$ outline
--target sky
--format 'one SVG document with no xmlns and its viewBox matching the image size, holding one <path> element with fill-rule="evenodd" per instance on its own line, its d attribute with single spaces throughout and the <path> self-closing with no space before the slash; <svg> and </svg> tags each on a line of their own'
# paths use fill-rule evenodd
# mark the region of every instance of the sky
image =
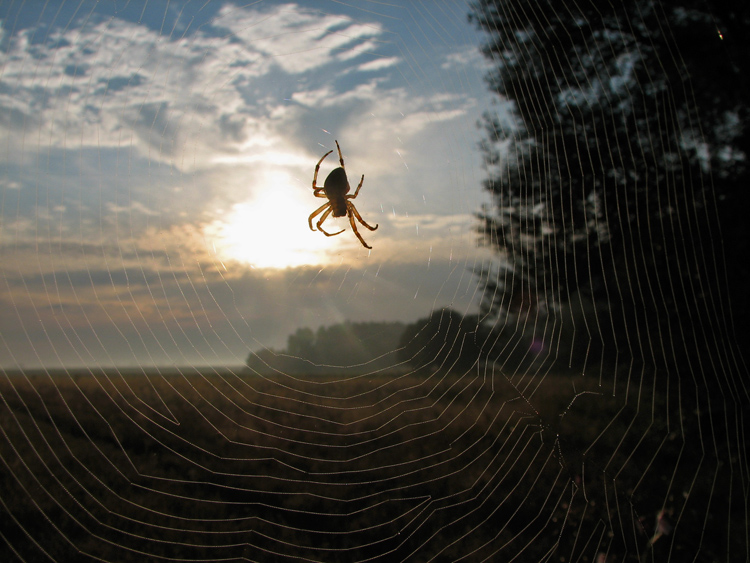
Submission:
<svg viewBox="0 0 750 563">
<path fill-rule="evenodd" d="M 446 305 L 463 313 L 476 311 L 481 291 L 472 272 L 493 256 L 477 244 L 475 213 L 485 201 L 478 120 L 494 103 L 483 79 L 488 68 L 479 51 L 483 36 L 467 21 L 468 3 L 445 0 L 432 2 L 320 1 L 316 2 L 130 1 L 53 1 L 0 4 L 0 368 L 77 366 L 238 365 L 254 350 L 285 347 L 287 336 L 299 327 L 314 328 L 349 321 L 414 321 Z M 334 151 L 321 165 L 318 186 L 338 164 L 335 141 L 340 143 L 352 192 L 364 173 L 362 189 L 352 204 L 377 231 L 358 228 L 372 250 L 359 243 L 345 218 L 328 218 L 325 229 L 342 234 L 330 237 L 309 229 L 308 216 L 325 202 L 313 196 L 311 184 L 316 162 L 328 151 Z"/>
</svg>

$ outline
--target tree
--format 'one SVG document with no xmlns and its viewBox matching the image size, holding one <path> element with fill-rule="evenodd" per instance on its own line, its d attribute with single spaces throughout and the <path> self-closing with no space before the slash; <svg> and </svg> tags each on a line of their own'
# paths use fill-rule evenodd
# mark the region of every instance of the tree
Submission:
<svg viewBox="0 0 750 563">
<path fill-rule="evenodd" d="M 584 2 L 503 0 L 481 0 L 473 4 L 470 19 L 490 35 L 482 53 L 496 65 L 487 78 L 490 89 L 513 108 L 507 114 L 485 114 L 483 151 L 488 174 L 484 186 L 494 200 L 479 216 L 482 238 L 500 252 L 502 264 L 481 273 L 488 286 L 482 312 L 497 319 L 508 313 L 514 302 L 535 299 L 535 309 L 555 315 L 570 302 L 587 302 L 597 314 L 587 328 L 590 337 L 622 343 L 621 352 L 647 355 L 660 336 L 680 329 L 682 342 L 690 342 L 692 330 L 722 330 L 721 299 L 727 282 L 715 279 L 727 271 L 724 261 L 747 255 L 747 220 L 742 220 L 750 202 L 746 159 L 750 151 L 750 88 L 750 11 L 745 1 L 714 1 L 710 13 L 706 2 L 695 0 Z M 746 261 L 728 269 L 730 287 L 736 290 L 750 281 Z M 735 320 L 745 323 L 746 291 L 734 292 L 732 298 L 743 305 Z"/>
<path fill-rule="evenodd" d="M 447 308 L 433 310 L 429 316 L 406 326 L 400 338 L 398 361 L 409 363 L 416 369 L 429 366 L 449 370 L 464 370 L 470 368 L 482 354 L 478 344 L 481 339 L 477 338 L 478 330 L 478 321 L 476 316 L 464 316 L 457 312 Z"/>
<path fill-rule="evenodd" d="M 316 349 L 315 334 L 309 327 L 300 328 L 293 334 L 288 336 L 287 341 L 287 347 L 286 352 L 291 355 L 297 356 L 312 361 L 316 360 Z"/>
<path fill-rule="evenodd" d="M 354 323 L 348 321 L 327 327 L 321 326 L 315 331 L 306 327 L 300 328 L 287 337 L 287 349 L 279 351 L 266 349 L 250 353 L 245 364 L 254 372 L 263 374 L 279 372 L 302 374 L 357 373 L 372 372 L 392 367 L 398 340 L 404 329 L 404 324 L 399 322 L 372 322 Z"/>
</svg>

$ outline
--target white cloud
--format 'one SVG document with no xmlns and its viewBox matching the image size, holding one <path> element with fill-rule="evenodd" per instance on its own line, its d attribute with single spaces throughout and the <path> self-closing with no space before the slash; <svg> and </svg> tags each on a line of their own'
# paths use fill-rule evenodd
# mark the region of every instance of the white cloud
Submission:
<svg viewBox="0 0 750 563">
<path fill-rule="evenodd" d="M 33 28 L 18 34 L 13 41 L 1 77 L 0 105 L 6 115 L 3 125 L 9 135 L 27 133 L 30 128 L 41 131 L 40 138 L 50 146 L 72 148 L 79 146 L 127 146 L 153 158 L 186 166 L 212 160 L 212 152 L 229 150 L 253 128 L 253 122 L 268 115 L 281 100 L 257 95 L 269 86 L 258 79 L 277 69 L 289 74 L 301 74 L 337 61 L 340 49 L 353 49 L 383 32 L 377 25 L 356 24 L 344 16 L 322 16 L 288 4 L 266 13 L 223 7 L 212 25 L 226 28 L 230 33 L 220 38 L 201 33 L 171 41 L 144 26 L 114 18 L 79 29 L 68 29 L 50 34 L 47 44 L 32 44 Z M 178 162 L 174 157 L 185 150 L 193 150 L 192 157 Z"/>
<path fill-rule="evenodd" d="M 0 179 L 0 188 L 4 189 L 15 190 L 20 190 L 22 185 L 18 182 L 14 181 L 8 181 Z"/>
<path fill-rule="evenodd" d="M 213 23 L 228 29 L 235 40 L 239 40 L 245 48 L 261 53 L 290 74 L 299 74 L 325 65 L 335 60 L 338 52 L 351 45 L 350 51 L 356 47 L 355 42 L 380 35 L 383 30 L 377 25 L 354 24 L 347 16 L 331 15 L 322 16 L 317 13 L 304 10 L 298 6 L 289 4 L 277 8 L 270 13 L 262 14 L 250 11 L 239 11 L 225 7 Z"/>
<path fill-rule="evenodd" d="M 376 42 L 371 40 L 367 40 L 354 45 L 346 50 L 342 51 L 338 54 L 338 59 L 341 61 L 347 61 L 356 58 L 363 54 L 376 52 L 378 46 Z"/>
<path fill-rule="evenodd" d="M 248 158 L 247 151 L 263 152 L 262 146 L 277 149 L 282 144 L 299 154 L 288 134 L 305 115 L 300 109 L 319 111 L 327 108 L 336 120 L 348 119 L 347 111 L 378 116 L 377 130 L 371 122 L 367 129 L 372 140 L 397 127 L 403 137 L 413 135 L 432 125 L 460 117 L 467 111 L 467 100 L 456 97 L 416 95 L 400 86 L 385 88 L 383 78 L 335 86 L 326 78 L 347 75 L 348 70 L 369 71 L 391 67 L 401 62 L 397 56 L 385 56 L 359 64 L 351 60 L 378 49 L 384 29 L 377 24 L 359 24 L 345 16 L 312 12 L 289 3 L 264 12 L 224 5 L 211 26 L 228 32 L 218 38 L 201 32 L 171 41 L 145 26 L 113 18 L 51 34 L 47 46 L 32 43 L 33 28 L 15 36 L 1 78 L 0 106 L 8 117 L 1 126 L 8 136 L 27 136 L 30 130 L 38 131 L 36 138 L 48 148 L 111 147 L 135 152 L 153 161 L 161 161 L 185 172 L 230 162 L 244 162 L 265 158 L 261 153 Z M 277 92 L 288 88 L 287 100 Z"/>
<path fill-rule="evenodd" d="M 141 214 L 149 216 L 157 216 L 160 214 L 157 210 L 149 208 L 137 201 L 133 201 L 127 206 L 118 205 L 113 203 L 107 203 L 106 207 L 109 212 L 113 214 Z"/>
<path fill-rule="evenodd" d="M 386 58 L 376 59 L 360 65 L 358 69 L 360 71 L 372 71 L 379 70 L 397 65 L 401 59 L 397 57 L 388 57 Z"/>
<path fill-rule="evenodd" d="M 443 70 L 459 69 L 464 70 L 468 68 L 477 69 L 481 71 L 486 68 L 488 70 L 492 67 L 487 60 L 475 45 L 470 45 L 459 51 L 450 53 L 446 56 L 444 62 L 440 65 Z"/>
<path fill-rule="evenodd" d="M 310 107 L 315 107 L 321 104 L 321 103 L 334 96 L 333 88 L 328 87 L 319 88 L 319 89 L 296 92 L 292 95 L 292 100 L 302 105 Z"/>
</svg>

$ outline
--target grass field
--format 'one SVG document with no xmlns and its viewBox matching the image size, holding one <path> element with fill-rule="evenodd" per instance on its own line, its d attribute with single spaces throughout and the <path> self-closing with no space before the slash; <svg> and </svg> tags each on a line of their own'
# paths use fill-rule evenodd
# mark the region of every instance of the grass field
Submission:
<svg viewBox="0 0 750 563">
<path fill-rule="evenodd" d="M 606 379 L 559 376 L 509 378 L 476 369 L 467 373 L 378 374 L 358 377 L 259 377 L 238 369 L 95 371 L 6 373 L 0 380 L 1 457 L 0 560 L 63 561 L 85 556 L 107 561 L 139 561 L 155 559 L 253 561 L 421 561 L 542 560 L 553 550 L 557 560 L 594 561 L 599 553 L 609 553 L 607 561 L 635 560 L 642 555 L 693 557 L 701 543 L 709 559 L 725 560 L 744 524 L 744 514 L 735 514 L 731 477 L 721 451 L 712 452 L 698 418 L 657 379 L 640 374 L 615 384 Z M 650 545 L 656 515 L 661 510 L 679 525 L 666 537 Z"/>
</svg>

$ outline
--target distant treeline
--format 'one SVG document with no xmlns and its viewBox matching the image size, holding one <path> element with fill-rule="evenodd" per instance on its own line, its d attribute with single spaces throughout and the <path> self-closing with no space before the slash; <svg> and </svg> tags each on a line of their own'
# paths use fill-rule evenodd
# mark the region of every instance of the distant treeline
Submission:
<svg viewBox="0 0 750 563">
<path fill-rule="evenodd" d="M 315 374 L 313 373 L 369 372 L 392 368 L 397 362 L 397 350 L 405 325 L 399 322 L 369 322 L 357 323 L 347 322 L 326 327 L 322 326 L 315 331 L 309 328 L 300 328 L 287 338 L 287 346 L 284 350 L 264 349 L 250 354 L 247 361 L 248 367 L 252 370 L 264 374 L 274 372 Z"/>
<path fill-rule="evenodd" d="M 285 350 L 264 349 L 250 354 L 246 363 L 251 370 L 261 373 L 280 371 L 286 373 L 310 373 L 353 372 L 366 373 L 388 369 L 412 369 L 431 366 L 450 368 L 472 366 L 480 356 L 481 352 L 477 339 L 479 323 L 476 316 L 466 316 L 447 308 L 433 311 L 430 315 L 411 324 L 396 322 L 368 322 L 362 323 L 346 322 L 316 329 L 301 328 L 289 336 Z"/>
<path fill-rule="evenodd" d="M 517 306 L 512 309 L 503 325 L 489 325 L 481 322 L 477 315 L 464 315 L 449 308 L 435 309 L 428 316 L 410 324 L 398 322 L 346 322 L 316 329 L 301 328 L 287 338 L 287 348 L 282 350 L 266 349 L 250 353 L 247 366 L 254 372 L 265 374 L 277 372 L 295 374 L 371 373 L 383 370 L 412 370 L 426 368 L 430 372 L 437 370 L 468 370 L 480 362 L 491 361 L 507 372 L 554 367 L 558 370 L 579 369 L 597 355 L 589 336 L 579 328 L 577 338 L 575 315 L 572 311 L 559 315 L 567 323 L 550 323 L 546 315 L 532 308 Z M 578 304 L 580 310 L 586 310 L 585 304 Z"/>
</svg>

